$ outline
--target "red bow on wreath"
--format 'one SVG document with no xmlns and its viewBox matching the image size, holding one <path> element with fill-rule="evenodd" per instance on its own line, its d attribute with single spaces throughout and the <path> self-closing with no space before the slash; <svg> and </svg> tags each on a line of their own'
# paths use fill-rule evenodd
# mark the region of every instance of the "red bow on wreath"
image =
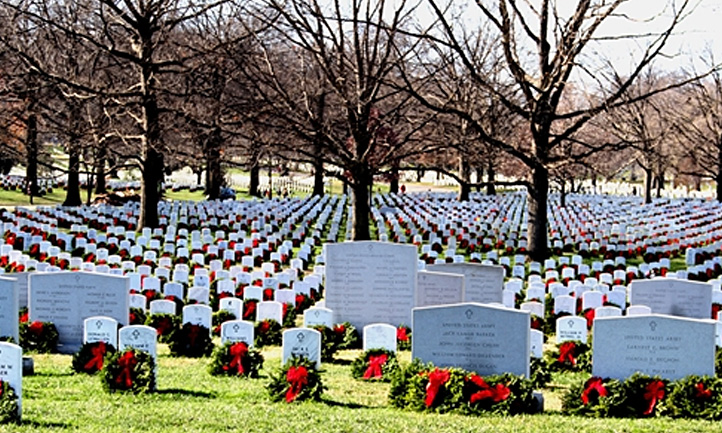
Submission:
<svg viewBox="0 0 722 433">
<path fill-rule="evenodd" d="M 604 397 L 608 395 L 607 389 L 603 386 L 603 379 L 599 377 L 593 377 L 588 380 L 584 389 L 581 396 L 582 402 L 585 405 L 589 404 L 592 393 L 596 393 L 598 397 Z"/>
<path fill-rule="evenodd" d="M 429 381 L 426 387 L 426 394 L 425 403 L 426 407 L 431 407 L 440 389 L 450 378 L 450 374 L 448 370 L 440 370 L 436 367 L 435 370 L 428 373 Z"/>
<path fill-rule="evenodd" d="M 380 378 L 383 376 L 383 372 L 382 368 L 388 360 L 388 356 L 386 354 L 382 354 L 377 356 L 370 356 L 369 361 L 369 365 L 365 372 L 363 376 L 364 379 L 376 378 Z"/>
<path fill-rule="evenodd" d="M 695 386 L 695 398 L 702 399 L 707 399 L 711 397 L 712 393 L 710 389 L 706 389 L 704 383 L 699 382 Z"/>
<path fill-rule="evenodd" d="M 648 405 L 647 408 L 643 414 L 648 415 L 653 412 L 657 402 L 662 399 L 663 399 L 665 395 L 664 384 L 661 380 L 653 381 L 646 385 L 645 389 L 644 398 Z"/>
<path fill-rule="evenodd" d="M 1 379 L 0 381 L 0 397 L 2 397 L 4 390 L 4 383 Z"/>
<path fill-rule="evenodd" d="M 44 326 L 42 322 L 38 321 L 35 321 L 30 324 L 28 328 L 30 332 L 37 336 L 39 336 L 43 331 Z"/>
<path fill-rule="evenodd" d="M 98 341 L 95 346 L 91 348 L 91 354 L 92 358 L 85 364 L 84 369 L 87 371 L 93 370 L 98 371 L 102 369 L 103 365 L 103 358 L 106 352 L 106 346 L 104 341 Z"/>
<path fill-rule="evenodd" d="M 118 359 L 118 364 L 121 370 L 116 379 L 116 384 L 120 385 L 123 384 L 127 390 L 132 387 L 132 372 L 138 362 L 133 352 L 131 351 L 127 351 Z"/>
<path fill-rule="evenodd" d="M 233 357 L 228 365 L 223 367 L 224 370 L 237 369 L 238 375 L 243 375 L 245 371 L 244 370 L 242 361 L 248 352 L 248 346 L 242 342 L 238 342 L 231 345 L 230 350 L 230 355 Z"/>
<path fill-rule="evenodd" d="M 470 403 L 473 404 L 490 398 L 494 403 L 497 403 L 505 400 L 510 396 L 511 392 L 504 384 L 499 383 L 493 387 L 487 384 L 481 376 L 473 375 L 470 379 L 472 383 L 473 383 L 481 389 L 470 396 Z"/>
<path fill-rule="evenodd" d="M 290 386 L 285 396 L 286 402 L 292 402 L 302 390 L 304 385 L 308 385 L 308 372 L 305 366 L 300 366 L 296 367 L 292 365 L 287 372 L 286 379 Z"/>
<path fill-rule="evenodd" d="M 568 341 L 563 343 L 560 347 L 560 353 L 558 359 L 558 363 L 569 363 L 573 366 L 576 365 L 576 360 L 574 356 L 576 347 L 576 344 L 572 341 Z"/>
<path fill-rule="evenodd" d="M 190 325 L 189 329 L 188 330 L 188 340 L 190 347 L 195 347 L 196 345 L 197 338 L 199 337 L 200 333 L 200 329 L 199 325 Z"/>
</svg>

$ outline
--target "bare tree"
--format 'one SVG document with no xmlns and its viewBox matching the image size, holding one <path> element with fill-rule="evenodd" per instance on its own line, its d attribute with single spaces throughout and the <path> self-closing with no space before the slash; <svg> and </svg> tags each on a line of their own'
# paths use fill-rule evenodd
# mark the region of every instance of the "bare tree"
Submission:
<svg viewBox="0 0 722 433">
<path fill-rule="evenodd" d="M 341 114 L 337 122 L 324 122 L 321 128 L 309 122 L 305 128 L 307 137 L 315 137 L 309 150 L 297 149 L 310 155 L 316 145 L 323 144 L 323 162 L 340 168 L 340 175 L 350 188 L 353 200 L 353 240 L 369 239 L 370 188 L 376 175 L 418 151 L 414 138 L 423 122 L 419 113 L 410 108 L 410 99 L 387 84 L 395 78 L 395 66 L 404 59 L 404 25 L 413 9 L 401 0 L 394 8 L 389 1 L 360 0 L 324 2 L 316 0 L 291 0 L 286 2 L 267 0 L 266 5 L 273 15 L 281 18 L 274 22 L 269 22 L 277 33 L 294 48 L 302 51 L 320 76 L 317 91 L 291 104 L 288 89 L 280 78 L 284 65 L 276 63 L 271 56 L 266 56 L 267 72 L 272 78 L 273 84 L 271 88 L 289 108 L 289 113 L 303 112 L 302 119 L 322 120 L 314 111 L 319 109 L 319 96 L 325 94 L 326 102 Z M 294 122 L 300 125 L 308 120 Z"/>
<path fill-rule="evenodd" d="M 512 99 L 498 89 L 498 83 L 489 79 L 472 60 L 468 35 L 460 21 L 455 21 L 457 10 L 439 0 L 427 0 L 439 23 L 440 32 L 425 32 L 420 36 L 440 47 L 437 51 L 447 53 L 429 61 L 443 66 L 444 62 L 457 61 L 465 67 L 476 85 L 493 94 L 510 111 L 523 119 L 529 132 L 530 141 L 519 142 L 492 135 L 487 127 L 477 121 L 476 116 L 450 100 L 434 100 L 417 91 L 416 96 L 435 109 L 466 119 L 481 137 L 515 158 L 528 169 L 528 184 L 529 218 L 528 222 L 529 254 L 535 261 L 547 257 L 547 204 L 550 169 L 571 159 L 583 159 L 606 148 L 579 141 L 573 156 L 556 151 L 562 144 L 572 138 L 588 121 L 607 109 L 632 103 L 621 97 L 654 59 L 660 56 L 674 30 L 690 8 L 688 0 L 673 5 L 663 29 L 655 33 L 640 32 L 636 35 L 620 35 L 618 39 L 635 38 L 643 47 L 640 53 L 633 57 L 634 64 L 624 80 L 615 82 L 619 74 L 610 63 L 600 64 L 596 50 L 608 35 L 602 34 L 603 23 L 624 18 L 621 8 L 627 1 L 581 0 L 574 6 L 546 0 L 519 2 L 515 0 L 476 1 L 477 9 L 493 29 L 501 42 L 499 47 L 504 59 L 504 82 L 513 87 L 520 100 Z M 603 97 L 582 108 L 565 111 L 563 102 L 567 95 L 568 84 L 578 77 L 574 74 L 586 75 L 586 79 L 596 84 Z M 680 83 L 673 83 L 663 88 L 655 89 L 637 99 L 642 99 Z"/>
</svg>

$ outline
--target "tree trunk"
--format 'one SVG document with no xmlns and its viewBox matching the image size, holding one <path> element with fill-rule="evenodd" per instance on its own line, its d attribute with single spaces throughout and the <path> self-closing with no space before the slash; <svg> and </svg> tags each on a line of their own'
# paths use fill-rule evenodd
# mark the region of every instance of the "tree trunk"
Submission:
<svg viewBox="0 0 722 433">
<path fill-rule="evenodd" d="M 370 240 L 369 218 L 370 210 L 370 201 L 369 188 L 372 188 L 370 175 L 364 170 L 355 176 L 355 181 L 350 186 L 353 199 L 352 230 L 352 240 L 357 241 Z"/>
<path fill-rule="evenodd" d="M 661 192 L 664 188 L 665 180 L 665 175 L 663 171 L 662 171 L 656 176 L 657 182 L 656 198 L 661 198 Z"/>
<path fill-rule="evenodd" d="M 652 203 L 652 188 L 653 174 L 651 168 L 643 168 L 645 175 L 645 198 L 643 203 L 648 204 Z"/>
<path fill-rule="evenodd" d="M 487 192 L 486 190 L 487 195 L 496 195 L 495 180 L 495 172 L 494 167 L 492 162 L 490 161 L 487 168 Z"/>
<path fill-rule="evenodd" d="M 259 181 L 260 171 L 259 163 L 260 153 L 254 150 L 251 155 L 250 161 L 249 180 L 249 195 L 253 197 L 260 197 L 259 189 L 260 179 Z"/>
<path fill-rule="evenodd" d="M 223 186 L 223 171 L 221 162 L 222 144 L 222 137 L 220 127 L 216 126 L 211 132 L 206 143 L 206 167 L 207 179 L 205 193 L 211 201 L 220 198 L 221 187 Z"/>
<path fill-rule="evenodd" d="M 26 178 L 26 191 L 29 196 L 30 204 L 33 204 L 33 197 L 37 196 L 39 191 L 38 184 L 38 154 L 37 131 L 37 118 L 35 114 L 29 114 L 27 122 L 26 139 L 25 143 L 27 155 Z"/>
<path fill-rule="evenodd" d="M 63 203 L 63 206 L 78 206 L 82 205 L 82 199 L 80 193 L 80 184 L 79 177 L 80 159 L 78 143 L 73 140 L 72 142 L 68 144 L 68 154 L 69 158 L 68 163 L 68 172 L 66 197 Z"/>
<path fill-rule="evenodd" d="M 394 162 L 391 168 L 390 177 L 390 193 L 399 194 L 399 164 L 396 162 Z"/>
<path fill-rule="evenodd" d="M 158 212 L 158 204 L 160 200 L 160 189 L 163 178 L 163 156 L 153 148 L 148 147 L 145 152 L 143 167 L 141 193 L 140 227 L 144 227 L 157 228 L 159 223 Z"/>
<path fill-rule="evenodd" d="M 482 186 L 481 184 L 483 181 L 484 168 L 481 166 L 477 166 L 476 169 L 476 192 L 481 192 Z"/>
<path fill-rule="evenodd" d="M 549 176 L 546 167 L 539 165 L 532 169 L 532 183 L 531 187 L 528 191 L 528 211 L 529 215 L 528 224 L 529 255 L 532 260 L 541 262 L 548 257 L 548 241 L 547 224 L 548 220 L 547 209 L 547 201 L 549 185 Z"/>
<path fill-rule="evenodd" d="M 566 182 L 564 179 L 560 179 L 560 206 L 563 208 L 567 207 L 566 206 L 566 197 L 567 193 L 566 186 Z"/>
<path fill-rule="evenodd" d="M 92 195 L 93 191 L 93 174 L 88 169 L 87 184 L 86 204 L 89 205 L 91 204 Z"/>
<path fill-rule="evenodd" d="M 421 183 L 424 175 L 425 170 L 421 168 L 418 168 L 416 171 L 416 181 L 417 183 Z"/>
<path fill-rule="evenodd" d="M 458 201 L 463 202 L 469 201 L 470 191 L 471 193 L 470 178 L 470 167 L 467 159 L 464 154 L 460 154 L 458 158 L 458 174 L 460 179 L 459 184 L 459 188 Z"/>
<path fill-rule="evenodd" d="M 313 168 L 314 172 L 314 177 L 313 190 L 312 194 L 315 196 L 324 196 L 324 168 L 323 161 L 319 153 L 317 153 L 317 156 L 314 160 Z M 318 152 L 320 148 L 316 148 Z"/>
<path fill-rule="evenodd" d="M 104 146 L 100 146 L 97 153 L 96 158 L 95 167 L 95 176 L 96 180 L 95 185 L 95 194 L 102 194 L 106 192 L 107 188 L 105 177 L 105 170 L 107 150 Z"/>
</svg>

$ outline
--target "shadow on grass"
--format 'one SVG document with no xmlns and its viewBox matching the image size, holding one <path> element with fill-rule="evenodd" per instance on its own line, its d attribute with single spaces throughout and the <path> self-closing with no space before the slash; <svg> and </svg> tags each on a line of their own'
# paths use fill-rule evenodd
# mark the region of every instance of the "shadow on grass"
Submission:
<svg viewBox="0 0 722 433">
<path fill-rule="evenodd" d="M 321 402 L 331 407 L 339 407 L 351 409 L 367 409 L 372 408 L 372 407 L 356 403 L 344 403 L 330 400 L 322 399 Z"/>
<path fill-rule="evenodd" d="M 18 425 L 20 426 L 36 428 L 68 428 L 69 424 L 62 423 L 56 422 L 49 422 L 43 421 L 29 420 L 23 419 Z"/>
<path fill-rule="evenodd" d="M 342 366 L 347 365 L 351 365 L 353 361 L 354 360 L 342 359 L 333 359 L 333 360 L 329 362 L 332 363 L 334 365 L 340 365 Z"/>
<path fill-rule="evenodd" d="M 36 371 L 31 375 L 24 376 L 28 378 L 33 377 L 61 377 L 76 376 L 81 377 L 80 374 L 73 371 L 72 370 L 68 371 Z"/>
<path fill-rule="evenodd" d="M 207 392 L 190 390 L 173 388 L 167 389 L 159 389 L 153 392 L 153 394 L 162 395 L 168 395 L 182 397 L 207 398 L 205 399 L 215 398 L 217 395 L 213 392 Z"/>
</svg>

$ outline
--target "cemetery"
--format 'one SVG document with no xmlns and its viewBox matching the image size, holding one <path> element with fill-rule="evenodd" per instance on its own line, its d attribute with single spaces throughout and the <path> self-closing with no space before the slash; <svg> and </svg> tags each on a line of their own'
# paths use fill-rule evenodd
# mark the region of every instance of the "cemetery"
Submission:
<svg viewBox="0 0 722 433">
<path fill-rule="evenodd" d="M 721 49 L 717 20 L 722 0 L 606 1 L 423 0 L 416 2 L 373 0 L 86 0 L 0 0 L 0 313 L 0 432 L 371 432 L 718 432 L 722 419 L 722 67 L 713 54 Z"/>
<path fill-rule="evenodd" d="M 722 304 L 722 247 L 717 204 L 694 199 L 664 200 L 651 205 L 633 205 L 633 198 L 606 196 L 572 196 L 566 208 L 550 205 L 550 244 L 560 251 L 541 264 L 523 254 L 526 232 L 523 194 L 475 195 L 470 202 L 457 202 L 450 193 L 374 194 L 372 214 L 377 241 L 348 242 L 350 204 L 346 195 L 250 201 L 162 202 L 160 228 L 136 230 L 138 205 L 18 208 L 2 211 L 0 306 L 1 355 L 5 399 L 15 395 L 17 420 L 21 432 L 52 425 L 62 403 L 47 404 L 45 387 L 78 394 L 72 410 L 98 410 L 104 401 L 173 403 L 174 411 L 208 410 L 221 395 L 247 417 L 255 405 L 280 405 L 292 415 L 301 400 L 318 401 L 312 412 L 344 409 L 351 412 L 380 409 L 390 418 L 421 411 L 431 418 L 449 412 L 461 416 L 530 414 L 540 422 L 587 423 L 598 417 L 633 419 L 653 417 L 719 420 L 722 403 L 720 308 Z M 23 357 L 32 359 L 32 369 L 23 368 Z"/>
</svg>

